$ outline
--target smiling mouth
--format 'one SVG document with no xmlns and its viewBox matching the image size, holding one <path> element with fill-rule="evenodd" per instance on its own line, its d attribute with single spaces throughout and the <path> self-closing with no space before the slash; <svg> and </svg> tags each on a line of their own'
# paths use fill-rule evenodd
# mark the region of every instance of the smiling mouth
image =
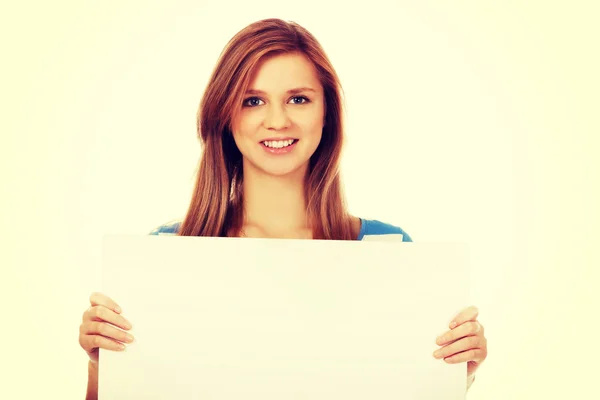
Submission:
<svg viewBox="0 0 600 400">
<path fill-rule="evenodd" d="M 272 140 L 262 141 L 261 144 L 266 147 L 269 148 L 276 149 L 280 149 L 288 147 L 298 142 L 298 139 L 289 139 L 287 140 Z"/>
</svg>

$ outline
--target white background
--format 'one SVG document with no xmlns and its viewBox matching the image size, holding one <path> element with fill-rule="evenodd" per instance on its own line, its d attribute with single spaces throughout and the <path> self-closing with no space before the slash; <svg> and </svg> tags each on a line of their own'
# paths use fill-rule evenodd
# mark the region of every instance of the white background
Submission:
<svg viewBox="0 0 600 400">
<path fill-rule="evenodd" d="M 195 136 L 195 113 L 203 90 L 221 49 L 235 32 L 257 19 L 276 17 L 300 22 L 320 40 L 339 74 L 346 93 L 348 143 L 344 158 L 344 175 L 351 212 L 401 226 L 417 241 L 466 241 L 473 247 L 472 299 L 479 308 L 489 342 L 489 355 L 468 398 L 472 399 L 543 398 L 593 398 L 597 353 L 597 299 L 592 294 L 597 278 L 597 254 L 592 254 L 598 216 L 598 143 L 599 77 L 597 10 L 594 2 L 490 2 L 403 1 L 328 4 L 322 1 L 285 2 L 121 1 L 20 2 L 0 9 L 1 64 L 2 202 L 2 303 L 0 398 L 83 398 L 86 382 L 86 358 L 77 341 L 79 323 L 91 291 L 99 289 L 101 236 L 106 233 L 146 233 L 158 225 L 185 214 L 200 148 Z"/>
</svg>

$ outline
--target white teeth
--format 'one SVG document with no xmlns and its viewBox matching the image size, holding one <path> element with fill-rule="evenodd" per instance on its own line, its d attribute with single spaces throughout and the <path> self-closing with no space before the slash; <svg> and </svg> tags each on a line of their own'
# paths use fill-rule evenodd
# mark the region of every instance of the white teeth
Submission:
<svg viewBox="0 0 600 400">
<path fill-rule="evenodd" d="M 274 148 L 281 148 L 286 147 L 290 145 L 295 141 L 293 140 L 287 140 L 283 141 L 267 141 L 263 142 L 267 147 Z"/>
</svg>

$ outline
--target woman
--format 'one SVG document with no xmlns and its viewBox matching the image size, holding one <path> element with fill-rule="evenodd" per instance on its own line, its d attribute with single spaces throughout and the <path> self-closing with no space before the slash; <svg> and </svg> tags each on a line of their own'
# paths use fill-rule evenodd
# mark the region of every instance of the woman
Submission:
<svg viewBox="0 0 600 400">
<path fill-rule="evenodd" d="M 177 235 L 342 240 L 360 240 L 373 235 L 395 235 L 405 243 L 413 240 L 401 228 L 377 221 L 360 219 L 349 214 L 344 204 L 339 169 L 343 138 L 341 90 L 337 75 L 317 40 L 301 26 L 275 19 L 267 19 L 250 25 L 234 36 L 221 54 L 201 102 L 197 120 L 198 133 L 203 146 L 195 189 L 188 212 L 183 220 L 161 226 L 151 233 Z M 123 343 L 130 343 L 134 340 L 126 333 L 131 327 L 114 301 L 97 292 L 90 297 L 91 307 L 84 313 L 79 342 L 89 356 L 88 398 L 94 398 L 97 392 L 98 348 L 116 351 L 124 349 Z M 450 363 L 468 362 L 468 387 L 473 382 L 475 370 L 486 357 L 487 348 L 482 326 L 477 321 L 477 309 L 472 306 L 458 314 L 449 327 L 449 331 L 435 340 L 442 347 L 433 355 Z"/>
</svg>

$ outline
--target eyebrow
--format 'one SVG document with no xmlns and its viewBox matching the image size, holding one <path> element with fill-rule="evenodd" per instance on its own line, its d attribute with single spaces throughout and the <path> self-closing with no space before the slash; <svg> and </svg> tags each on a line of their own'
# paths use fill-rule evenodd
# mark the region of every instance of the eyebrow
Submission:
<svg viewBox="0 0 600 400">
<path fill-rule="evenodd" d="M 316 92 L 316 90 L 312 88 L 308 87 L 299 87 L 301 88 L 296 88 L 288 90 L 286 93 L 289 94 L 296 94 L 309 91 L 310 92 Z M 254 89 L 248 89 L 245 94 L 260 95 L 264 95 L 267 93 L 265 92 L 260 90 Z"/>
</svg>

